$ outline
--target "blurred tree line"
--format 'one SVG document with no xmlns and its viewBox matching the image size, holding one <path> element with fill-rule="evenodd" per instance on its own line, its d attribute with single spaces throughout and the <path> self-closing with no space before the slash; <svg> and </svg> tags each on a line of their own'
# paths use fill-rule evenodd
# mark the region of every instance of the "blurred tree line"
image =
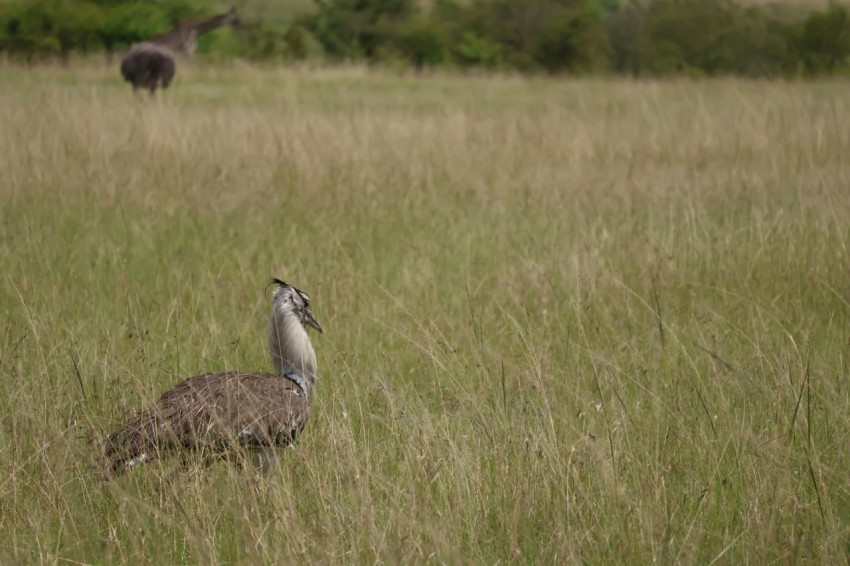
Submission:
<svg viewBox="0 0 850 566">
<path fill-rule="evenodd" d="M 479 68 L 528 72 L 615 73 L 655 76 L 675 74 L 706 75 L 785 76 L 826 74 L 847 71 L 850 53 L 850 12 L 839 3 L 807 11 L 780 5 L 747 5 L 731 0 L 432 0 L 426 4 L 418 0 L 315 0 L 315 10 L 283 25 L 263 21 L 245 22 L 236 30 L 218 32 L 201 38 L 199 51 L 217 56 L 265 60 L 318 59 L 336 61 L 355 61 L 413 67 Z M 180 19 L 210 13 L 199 0 L 8 0 L 0 5 L 0 51 L 13 58 L 68 57 L 71 52 L 117 51 L 170 29 Z"/>
</svg>

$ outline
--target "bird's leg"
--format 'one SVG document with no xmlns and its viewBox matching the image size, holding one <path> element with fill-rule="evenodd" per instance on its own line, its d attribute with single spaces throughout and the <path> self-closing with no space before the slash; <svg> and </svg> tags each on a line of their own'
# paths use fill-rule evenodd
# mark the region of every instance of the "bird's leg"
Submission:
<svg viewBox="0 0 850 566">
<path fill-rule="evenodd" d="M 277 454 L 275 449 L 270 447 L 269 447 L 256 450 L 254 459 L 255 469 L 265 476 L 275 464 Z"/>
</svg>

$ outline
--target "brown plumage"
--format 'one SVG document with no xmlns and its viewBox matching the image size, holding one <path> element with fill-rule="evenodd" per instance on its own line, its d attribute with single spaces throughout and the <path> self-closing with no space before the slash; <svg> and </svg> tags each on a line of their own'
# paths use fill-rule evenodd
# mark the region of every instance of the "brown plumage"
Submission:
<svg viewBox="0 0 850 566">
<path fill-rule="evenodd" d="M 312 315 L 309 298 L 305 293 L 276 279 L 277 288 L 272 298 L 272 314 L 269 326 L 269 349 L 278 374 L 233 371 L 201 374 L 187 379 L 162 395 L 155 405 L 132 419 L 122 428 L 105 439 L 104 451 L 109 469 L 114 473 L 125 472 L 141 464 L 178 450 L 200 451 L 206 455 L 216 455 L 230 452 L 237 447 L 263 450 L 291 444 L 306 425 L 309 415 L 312 389 L 316 379 L 316 357 L 304 326 L 310 326 L 321 331 L 321 327 Z"/>
</svg>

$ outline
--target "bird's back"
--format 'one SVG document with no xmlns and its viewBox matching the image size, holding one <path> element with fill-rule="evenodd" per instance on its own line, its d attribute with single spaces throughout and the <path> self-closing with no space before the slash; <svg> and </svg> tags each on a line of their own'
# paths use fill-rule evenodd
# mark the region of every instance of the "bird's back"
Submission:
<svg viewBox="0 0 850 566">
<path fill-rule="evenodd" d="M 265 373 L 220 372 L 197 375 L 184 381 L 162 395 L 153 407 L 130 420 L 125 427 L 108 437 L 105 444 L 105 453 L 114 472 L 125 471 L 142 462 L 157 459 L 161 453 L 179 448 L 202 449 L 217 452 L 236 446 L 264 447 L 289 445 L 303 429 L 309 416 L 309 397 L 299 384 L 299 375 L 283 376 Z"/>
</svg>

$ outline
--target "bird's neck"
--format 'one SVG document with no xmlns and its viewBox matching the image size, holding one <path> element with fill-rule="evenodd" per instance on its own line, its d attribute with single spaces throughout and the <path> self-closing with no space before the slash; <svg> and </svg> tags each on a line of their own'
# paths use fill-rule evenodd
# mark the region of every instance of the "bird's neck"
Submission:
<svg viewBox="0 0 850 566">
<path fill-rule="evenodd" d="M 301 386 L 309 396 L 317 377 L 317 358 L 306 330 L 296 316 L 287 312 L 280 312 L 276 308 L 270 321 L 269 334 L 269 348 L 273 364 L 278 374 L 291 379 Z M 300 379 L 293 378 L 291 374 L 296 374 Z"/>
</svg>

